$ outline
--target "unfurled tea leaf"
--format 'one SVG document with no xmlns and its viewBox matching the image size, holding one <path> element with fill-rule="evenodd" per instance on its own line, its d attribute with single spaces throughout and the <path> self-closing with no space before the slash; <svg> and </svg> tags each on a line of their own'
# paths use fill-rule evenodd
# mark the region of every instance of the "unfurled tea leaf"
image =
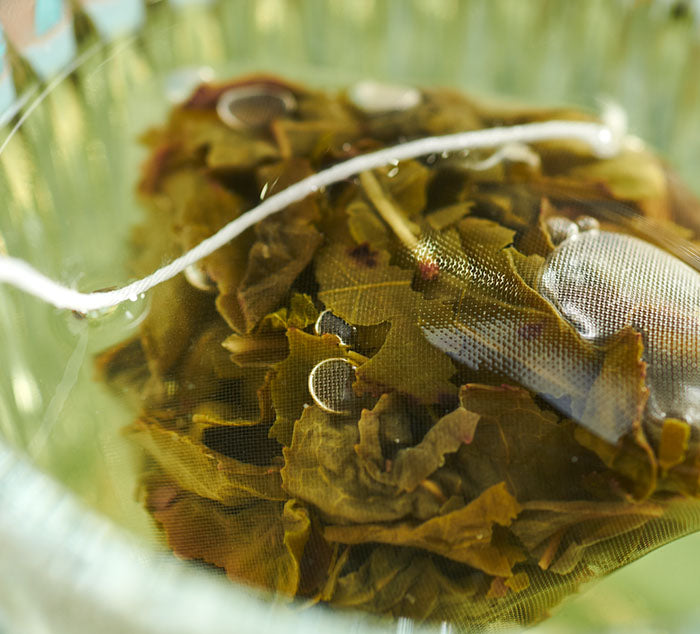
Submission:
<svg viewBox="0 0 700 634">
<path fill-rule="evenodd" d="M 602 367 L 590 390 L 586 403 L 586 407 L 582 415 L 585 420 L 596 420 L 596 430 L 615 430 L 611 435 L 604 432 L 603 436 L 620 436 L 624 433 L 639 427 L 648 396 L 648 390 L 645 384 L 646 364 L 641 360 L 644 351 L 641 335 L 630 328 L 625 330 L 607 346 Z M 633 421 L 631 426 L 627 421 Z"/>
<path fill-rule="evenodd" d="M 400 162 L 396 165 L 391 165 L 377 171 L 380 182 L 397 206 L 405 213 L 408 218 L 413 218 L 425 210 L 427 199 L 427 190 L 432 174 L 431 170 L 414 160 Z"/>
<path fill-rule="evenodd" d="M 650 503 L 635 504 L 573 501 L 569 502 L 537 502 L 525 503 L 523 512 L 512 525 L 511 529 L 529 551 L 539 558 L 540 567 L 559 574 L 565 574 L 571 571 L 580 560 L 587 548 L 603 541 L 611 539 L 638 528 L 647 522 L 662 515 L 664 508 Z"/>
<path fill-rule="evenodd" d="M 471 443 L 479 419 L 478 415 L 468 411 L 461 406 L 441 418 L 427 432 L 418 445 L 400 450 L 394 458 L 391 466 L 392 477 L 400 489 L 404 491 L 412 491 L 431 474 L 444 465 L 446 455 L 456 452 L 462 445 Z M 370 417 L 381 419 L 381 413 L 374 413 L 379 407 L 379 403 L 373 412 L 363 411 L 363 419 Z"/>
<path fill-rule="evenodd" d="M 447 568 L 430 556 L 415 550 L 379 545 L 371 551 L 369 556 L 359 569 L 339 578 L 331 600 L 333 604 L 342 607 L 360 608 L 372 613 L 400 616 L 422 620 L 429 617 L 433 619 L 453 618 L 465 602 L 472 602 L 474 596 L 484 591 L 484 575 L 466 566 L 453 566 Z"/>
<path fill-rule="evenodd" d="M 141 445 L 163 470 L 180 488 L 221 503 L 231 505 L 255 497 L 268 500 L 283 500 L 288 498 L 281 486 L 279 467 L 257 465 L 244 463 L 211 450 L 200 442 L 193 441 L 185 434 L 163 427 L 156 418 L 140 418 L 127 431 L 128 437 Z"/>
<path fill-rule="evenodd" d="M 567 177 L 577 182 L 591 185 L 603 184 L 612 194 L 618 200 L 631 201 L 637 204 L 647 216 L 659 219 L 669 219 L 667 183 L 661 162 L 648 151 L 635 149 L 624 152 L 612 159 L 592 161 L 585 165 L 575 167 L 567 173 Z"/>
<path fill-rule="evenodd" d="M 378 394 L 390 388 L 411 395 L 425 402 L 433 402 L 455 393 L 457 389 L 449 381 L 455 370 L 449 359 L 426 341 L 417 322 L 416 315 L 431 311 L 431 303 L 410 288 L 414 273 L 389 264 L 389 253 L 373 250 L 369 247 L 347 247 L 322 249 L 316 258 L 316 274 L 320 285 L 319 298 L 334 313 L 352 324 L 369 326 L 389 322 L 390 329 L 380 350 L 357 370 L 358 391 Z M 416 371 L 414 364 L 420 359 L 420 369 Z"/>
<path fill-rule="evenodd" d="M 169 545 L 177 555 L 189 559 L 198 559 L 224 569 L 231 579 L 248 583 L 258 588 L 272 590 L 291 597 L 298 591 L 301 576 L 300 563 L 310 531 L 310 522 L 307 510 L 292 499 L 283 505 L 279 502 L 255 501 L 251 504 L 231 509 L 211 500 L 187 493 L 179 495 L 167 508 L 153 512 L 155 519 L 163 526 Z"/>
<path fill-rule="evenodd" d="M 344 526 L 328 526 L 324 532 L 325 539 L 350 544 L 374 542 L 421 548 L 459 562 L 468 564 L 492 575 L 511 576 L 511 564 L 491 543 L 493 524 L 508 526 L 520 511 L 520 507 L 502 483 L 488 489 L 477 498 L 461 509 L 428 520 L 422 523 L 395 523 L 387 525 L 379 524 Z"/>
<path fill-rule="evenodd" d="M 289 308 L 283 307 L 273 313 L 266 315 L 260 323 L 259 331 L 274 330 L 286 330 L 289 328 L 294 328 L 302 330 L 315 323 L 319 315 L 319 312 L 310 296 L 306 294 L 294 293 L 291 297 L 289 303 Z"/>
<path fill-rule="evenodd" d="M 429 489 L 420 487 L 410 492 L 402 492 L 397 483 L 397 477 L 390 472 L 378 476 L 375 464 L 359 455 L 354 448 L 359 439 L 358 423 L 347 417 L 337 416 L 324 412 L 314 405 L 305 409 L 302 416 L 295 424 L 291 446 L 284 448 L 285 465 L 282 471 L 283 486 L 293 497 L 300 493 L 300 498 L 312 504 L 332 521 L 362 523 L 397 520 L 408 516 L 423 519 L 436 515 L 441 505 L 440 499 Z"/>
<path fill-rule="evenodd" d="M 465 488 L 473 495 L 504 481 L 519 502 L 541 499 L 552 500 L 578 499 L 588 497 L 584 481 L 585 475 L 604 467 L 598 459 L 579 445 L 574 437 L 575 424 L 563 419 L 553 411 L 540 407 L 528 392 L 519 388 L 469 385 L 461 389 L 460 400 L 465 410 L 481 415 L 471 444 L 461 446 L 457 454 L 461 471 L 464 475 Z"/>
<path fill-rule="evenodd" d="M 292 431 L 295 420 L 301 416 L 305 407 L 313 402 L 308 390 L 308 376 L 315 365 L 326 359 L 344 357 L 346 353 L 337 338 L 331 335 L 317 336 L 310 335 L 291 327 L 287 332 L 289 344 L 289 356 L 283 361 L 274 366 L 274 373 L 271 380 L 271 392 L 272 404 L 276 413 L 275 423 L 270 431 L 270 437 L 276 438 L 282 445 L 290 445 L 292 440 Z"/>
<path fill-rule="evenodd" d="M 247 332 L 251 331 L 265 315 L 275 310 L 288 294 L 290 286 L 311 260 L 322 239 L 321 234 L 312 226 L 299 226 L 276 223 L 258 229 L 258 241 L 251 247 L 246 273 L 242 280 L 237 295 L 245 321 Z"/>
</svg>

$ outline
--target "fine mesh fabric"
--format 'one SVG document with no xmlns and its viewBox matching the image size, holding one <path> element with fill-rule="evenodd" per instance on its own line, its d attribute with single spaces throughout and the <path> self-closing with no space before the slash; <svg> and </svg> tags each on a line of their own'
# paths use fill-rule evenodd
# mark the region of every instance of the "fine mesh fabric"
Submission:
<svg viewBox="0 0 700 634">
<path fill-rule="evenodd" d="M 141 276 L 167 253 L 172 260 L 250 209 L 317 177 L 325 184 L 263 218 L 251 229 L 153 289 L 140 333 L 98 357 L 99 376 L 136 402 L 136 416 L 125 436 L 145 450 L 139 496 L 166 543 L 178 556 L 224 571 L 231 580 L 282 597 L 368 613 L 380 619 L 404 618 L 474 630 L 537 622 L 574 589 L 697 527 L 698 461 L 698 272 L 673 255 L 677 248 L 691 262 L 696 247 L 681 238 L 650 242 L 657 222 L 661 236 L 680 234 L 670 200 L 664 219 L 648 220 L 649 197 L 665 195 L 641 187 L 616 196 L 616 170 L 635 160 L 645 166 L 630 182 L 644 183 L 649 170 L 663 178 L 660 161 L 638 143 L 606 158 L 564 136 L 523 146 L 528 125 L 581 116 L 543 111 L 508 116 L 518 143 L 506 151 L 497 144 L 452 152 L 416 154 L 359 169 L 363 159 L 391 155 L 394 142 L 439 143 L 421 127 L 451 135 L 469 122 L 488 137 L 489 110 L 453 92 L 423 91 L 408 109 L 379 115 L 352 101 L 353 90 L 334 96 L 269 78 L 246 78 L 244 99 L 289 92 L 294 113 L 270 109 L 271 122 L 248 126 L 219 115 L 221 98 L 231 110 L 238 82 L 200 87 L 155 134 L 139 188 L 148 216 L 135 233 L 134 271 Z"/>
<path fill-rule="evenodd" d="M 541 276 L 539 289 L 568 319 L 586 340 L 602 342 L 628 326 L 644 333 L 645 360 L 648 364 L 647 384 L 650 389 L 649 407 L 657 417 L 677 417 L 697 425 L 700 381 L 700 280 L 697 271 L 650 244 L 623 234 L 594 230 L 576 236 L 564 242 L 550 255 Z"/>
<path fill-rule="evenodd" d="M 533 624 L 573 590 L 696 528 L 700 454 L 696 426 L 698 272 L 674 257 L 676 246 L 692 262 L 693 243 L 666 239 L 663 249 L 642 238 L 656 222 L 668 234 L 681 234 L 661 163 L 648 149 L 624 137 L 624 126 L 572 110 L 498 109 L 451 90 L 368 84 L 331 94 L 274 77 L 254 75 L 199 87 L 143 137 L 147 152 L 136 191 L 145 216 L 133 229 L 129 267 L 137 282 L 117 290 L 81 293 L 53 282 L 17 259 L 3 259 L 2 278 L 76 314 L 66 314 L 79 329 L 128 322 L 127 335 L 112 340 L 95 359 L 97 377 L 125 408 L 120 438 L 138 455 L 134 468 L 143 520 L 175 555 L 275 601 L 297 601 L 307 610 L 318 604 L 392 623 L 399 618 L 471 630 Z M 619 173 L 637 164 L 619 194 Z M 662 188 L 643 187 L 650 172 Z M 116 305 L 114 312 L 90 311 Z"/>
<path fill-rule="evenodd" d="M 603 86 L 629 108 L 631 127 L 691 179 L 695 178 L 697 111 L 687 93 L 697 13 L 689 3 L 590 2 L 560 7 L 537 1 L 508 8 L 486 1 L 392 0 L 383 3 L 82 1 L 62 4 L 60 24 L 27 38 L 0 12 L 10 48 L 2 51 L 0 122 L 11 122 L 0 143 L 0 256 L 3 375 L 0 381 L 0 542 L 0 629 L 68 631 L 309 631 L 481 631 L 537 623 L 577 589 L 700 527 L 697 338 L 699 204 L 641 140 L 625 135 L 624 112 L 527 107 L 482 101 L 454 90 L 420 88 L 422 82 L 547 103 L 593 100 Z M 140 538 L 129 557 L 115 547 L 118 526 Z M 64 484 L 86 505 L 68 514 Z M 533 27 L 543 35 L 534 55 L 512 55 L 531 46 Z M 161 565 L 175 557 L 186 561 L 170 576 Z M 43 3 L 4 0 L 30 12 Z M 244 75 L 260 68 L 291 77 Z M 103 46 L 126 29 L 137 36 Z M 365 81 L 366 74 L 403 85 Z M 14 460 L 15 446 L 29 459 Z"/>
</svg>

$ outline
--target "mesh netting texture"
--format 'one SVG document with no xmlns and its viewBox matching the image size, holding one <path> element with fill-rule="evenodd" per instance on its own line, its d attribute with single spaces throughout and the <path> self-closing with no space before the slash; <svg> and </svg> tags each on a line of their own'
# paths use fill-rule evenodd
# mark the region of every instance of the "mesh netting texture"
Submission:
<svg viewBox="0 0 700 634">
<path fill-rule="evenodd" d="M 676 224 L 698 212 L 696 201 L 678 194 L 664 164 L 638 141 L 623 142 L 617 155 L 605 157 L 580 140 L 566 138 L 424 155 L 383 165 L 325 186 L 270 216 L 151 291 L 150 308 L 137 336 L 104 352 L 97 360 L 100 377 L 135 401 L 138 414 L 125 433 L 146 451 L 139 493 L 175 554 L 225 571 L 231 579 L 283 596 L 386 616 L 450 622 L 463 629 L 536 621 L 581 583 L 601 576 L 698 527 L 700 386 L 698 309 L 700 300 L 693 231 Z M 361 83 L 334 96 L 276 78 L 255 76 L 199 88 L 171 113 L 168 121 L 142 137 L 150 150 L 138 189 L 148 217 L 133 233 L 133 275 L 143 276 L 187 252 L 258 204 L 331 166 L 405 141 L 469 131 L 555 121 L 597 123 L 594 117 L 569 109 L 528 109 L 486 104 L 453 91 Z"/>
</svg>

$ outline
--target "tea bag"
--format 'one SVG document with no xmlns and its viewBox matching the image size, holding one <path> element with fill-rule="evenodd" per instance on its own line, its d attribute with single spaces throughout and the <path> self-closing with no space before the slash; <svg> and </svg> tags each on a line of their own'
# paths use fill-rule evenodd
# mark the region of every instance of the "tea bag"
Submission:
<svg viewBox="0 0 700 634">
<path fill-rule="evenodd" d="M 150 150 L 138 189 L 148 217 L 134 232 L 134 274 L 144 275 L 193 248 L 255 207 L 332 169 L 348 169 L 245 230 L 152 291 L 151 308 L 137 337 L 103 353 L 97 361 L 101 376 L 137 405 L 126 435 L 144 449 L 141 499 L 176 555 L 224 570 L 231 579 L 287 598 L 421 621 L 447 621 L 460 630 L 536 622 L 576 587 L 698 527 L 698 271 L 675 257 L 674 248 L 693 256 L 695 234 L 674 224 L 690 210 L 679 209 L 664 164 L 637 141 L 606 158 L 580 139 L 531 139 L 528 124 L 598 123 L 582 112 L 486 106 L 455 91 L 364 83 L 332 95 L 274 77 L 250 76 L 222 84 L 202 84 L 163 124 L 143 137 Z M 435 152 L 370 165 L 358 174 L 344 165 L 407 140 L 428 144 L 442 135 L 487 131 L 495 126 L 512 127 L 514 141 Z M 655 245 L 652 226 L 678 237 Z"/>
</svg>

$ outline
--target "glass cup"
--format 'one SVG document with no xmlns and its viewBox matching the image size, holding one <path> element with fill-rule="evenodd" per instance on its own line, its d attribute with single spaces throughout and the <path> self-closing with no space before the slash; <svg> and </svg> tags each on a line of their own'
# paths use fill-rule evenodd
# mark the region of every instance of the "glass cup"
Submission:
<svg viewBox="0 0 700 634">
<path fill-rule="evenodd" d="M 696 142 L 700 131 L 697 16 L 690 3 L 589 1 L 585 3 L 552 3 L 545 0 L 356 0 L 352 2 L 260 0 L 132 3 L 117 32 L 109 30 L 110 21 L 86 0 L 69 15 L 67 38 L 75 38 L 75 50 L 61 46 L 66 63 L 52 65 L 23 50 L 36 40 L 16 31 L 13 11 L 1 15 L 12 49 L 6 62 L 14 80 L 0 138 L 0 250 L 25 259 L 49 276 L 85 291 L 127 283 L 130 228 L 143 216 L 134 192 L 145 150 L 136 143 L 140 133 L 163 120 L 172 104 L 184 98 L 198 82 L 256 71 L 268 71 L 324 88 L 338 88 L 363 78 L 418 85 L 447 85 L 485 96 L 498 95 L 533 104 L 569 103 L 596 110 L 599 96 L 615 100 L 628 111 L 631 131 L 649 142 L 697 192 L 700 188 Z M 94 380 L 94 355 L 135 333 L 148 308 L 148 297 L 140 297 L 96 319 L 83 319 L 2 285 L 0 298 L 0 631 L 211 632 L 375 631 L 411 631 L 411 622 L 379 623 L 360 613 L 337 613 L 322 607 L 305 608 L 273 601 L 176 560 L 163 547 L 152 522 L 135 497 L 141 456 L 119 433 L 134 411 Z M 574 632 L 615 623 L 585 606 L 610 605 L 611 595 L 626 605 L 624 623 L 664 621 L 674 614 L 672 626 L 692 622 L 693 599 L 682 590 L 682 572 L 665 578 L 664 557 L 680 559 L 700 548 L 697 537 L 689 537 L 601 582 L 590 599 L 567 602 L 556 618 Z M 660 603 L 651 583 L 634 585 L 659 611 L 645 611 L 618 588 L 656 572 L 679 590 Z M 448 623 L 425 628 L 450 632 Z"/>
</svg>

